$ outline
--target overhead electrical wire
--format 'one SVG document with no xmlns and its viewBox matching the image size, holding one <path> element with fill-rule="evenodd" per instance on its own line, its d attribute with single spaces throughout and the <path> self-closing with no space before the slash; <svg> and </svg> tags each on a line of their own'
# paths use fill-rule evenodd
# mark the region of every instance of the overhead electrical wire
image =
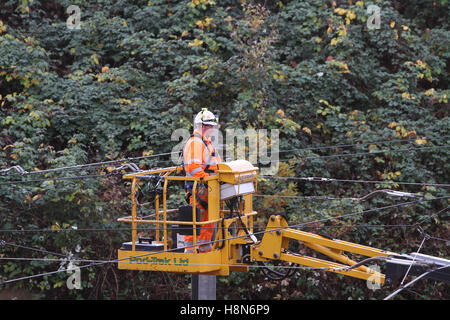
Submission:
<svg viewBox="0 0 450 320">
<path fill-rule="evenodd" d="M 269 179 L 292 180 L 301 180 L 311 182 L 336 182 L 357 183 L 370 184 L 411 185 L 422 186 L 445 187 L 450 187 L 450 184 L 423 182 L 388 181 L 372 180 L 344 179 L 324 177 L 307 177 L 285 176 L 277 176 L 261 175 L 257 177 L 260 179 Z M 5 181 L 0 181 L 0 185 L 18 184 L 40 182 L 55 180 L 56 181 L 90 178 L 105 178 L 112 175 L 110 172 L 105 174 L 87 175 L 83 175 L 67 177 L 50 177 L 38 179 Z"/>
<path fill-rule="evenodd" d="M 416 258 L 424 244 L 426 240 L 428 240 L 432 237 L 425 233 L 424 233 L 422 229 L 419 227 L 418 231 L 423 235 L 423 238 L 416 253 L 413 257 L 413 259 L 411 262 L 400 283 L 400 287 L 395 291 L 391 294 L 387 296 L 384 300 L 388 300 L 392 298 L 403 290 L 406 289 L 420 279 L 433 272 L 435 272 L 450 267 L 450 264 L 424 272 L 413 280 L 408 283 L 409 284 L 404 285 L 404 283 L 413 265 L 416 260 Z M 442 239 L 440 240 L 447 241 L 449 240 Z"/>
<path fill-rule="evenodd" d="M 46 276 L 63 272 L 73 271 L 73 266 L 72 268 L 60 269 L 54 271 L 37 274 L 32 275 L 18 278 L 0 281 L 0 285 L 3 285 L 18 281 L 27 280 L 39 277 Z M 118 263 L 125 260 L 129 259 L 130 257 L 125 258 L 110 260 L 90 260 L 95 262 L 87 265 L 79 266 L 75 267 L 79 269 L 100 266 L 111 263 Z M 161 251 L 157 251 L 149 253 L 133 256 L 133 258 L 145 257 L 157 254 L 170 252 L 172 251 L 190 247 L 194 245 L 189 245 L 184 247 L 178 247 L 173 249 L 169 249 Z M 303 269 L 328 269 L 326 268 L 318 268 L 306 267 Z M 222 266 L 221 264 L 213 264 L 218 266 Z M 59 259 L 54 260 L 59 262 Z M 239 236 L 234 238 L 240 238 Z M 213 243 L 218 241 L 212 241 Z M 201 244 L 195 244 L 198 246 Z M 22 260 L 26 261 L 26 258 Z M 205 265 L 203 264 L 197 264 L 200 265 Z M 0 246 L 2 244 L 0 241 Z M 227 266 L 229 265 L 222 265 Z"/>
<path fill-rule="evenodd" d="M 39 252 L 53 255 L 66 257 L 66 255 L 49 251 L 47 250 L 35 248 L 19 245 L 10 243 L 3 240 L 2 239 L 0 245 L 5 246 L 5 245 L 19 248 L 36 251 Z"/>
<path fill-rule="evenodd" d="M 113 263 L 117 263 L 121 261 L 129 259 L 130 257 L 126 258 L 110 260 L 71 259 L 69 260 L 64 259 L 32 258 L 0 258 L 0 260 L 34 261 L 57 262 L 89 262 L 91 264 L 75 267 L 79 269 L 98 266 Z M 293 269 L 327 271 L 339 271 L 343 272 L 351 270 L 368 262 L 377 260 L 384 261 L 389 260 L 389 257 L 379 256 L 381 257 L 371 257 L 352 265 L 337 268 L 327 267 L 309 267 L 294 265 L 296 266 L 275 266 L 279 268 Z M 38 274 L 12 279 L 1 281 L 0 285 L 19 281 L 23 280 L 32 279 L 37 277 L 55 274 L 63 272 L 73 271 L 75 269 L 73 268 L 60 269 L 55 271 Z M 450 264 L 424 273 L 406 285 L 403 286 L 392 294 L 385 298 L 386 301 L 391 298 L 421 278 L 433 272 L 441 270 L 450 267 Z M 153 252 L 135 256 L 133 258 L 148 256 L 163 253 L 170 252 L 181 248 L 175 248 L 162 251 Z M 205 264 L 193 264 L 202 266 L 206 265 L 211 266 L 226 266 L 230 267 L 235 266 L 241 267 L 243 265 L 215 264 Z M 264 270 L 268 266 L 249 265 L 246 267 L 257 268 L 261 267 Z M 240 238 L 244 236 L 232 237 L 235 238 Z M 193 245 L 189 245 L 190 248 Z M 183 248 L 189 247 L 187 246 Z"/>
<path fill-rule="evenodd" d="M 450 145 L 437 145 L 435 146 L 424 147 L 412 148 L 404 148 L 384 150 L 380 150 L 367 152 L 349 153 L 343 153 L 328 155 L 317 155 L 311 156 L 294 155 L 299 158 L 295 158 L 277 159 L 277 161 L 281 161 L 302 160 L 300 161 L 308 160 L 312 160 L 334 158 L 349 157 L 370 156 L 389 153 L 405 152 L 412 151 L 438 150 L 443 149 L 449 149 Z M 312 149 L 306 148 L 304 149 L 295 149 L 298 151 L 308 151 Z M 288 150 L 278 150 L 277 153 L 282 153 Z M 173 160 L 162 160 L 163 163 L 168 162 Z M 258 155 L 258 153 L 254 154 L 245 154 L 249 156 L 252 155 Z M 270 157 L 270 155 L 266 155 L 266 157 Z"/>
<path fill-rule="evenodd" d="M 443 212 L 449 210 L 450 206 L 448 206 L 443 209 L 429 216 L 422 219 L 423 220 L 412 224 L 395 224 L 391 225 L 381 224 L 361 224 L 339 225 L 330 225 L 320 226 L 320 228 L 402 228 L 417 227 L 421 225 L 426 222 L 426 220 L 430 219 L 433 217 L 438 215 Z M 429 236 L 430 239 L 433 239 L 443 241 L 450 241 L 450 240 Z M 315 226 L 303 226 L 305 227 L 318 228 Z"/>
<path fill-rule="evenodd" d="M 421 202 L 437 200 L 446 199 L 450 198 L 450 196 L 442 197 L 430 199 L 422 199 L 398 204 L 382 207 L 369 209 L 363 211 L 346 214 L 335 217 L 330 217 L 307 222 L 299 223 L 291 226 L 274 228 L 267 230 L 256 232 L 252 234 L 255 235 L 263 234 L 268 232 L 272 232 L 289 228 L 299 228 L 307 225 L 330 220 L 335 219 L 340 219 L 351 216 L 357 215 L 361 215 L 366 213 L 373 212 L 390 208 L 398 207 L 404 205 L 410 205 Z M 30 279 L 42 276 L 49 275 L 72 270 L 73 269 L 65 269 L 63 270 L 59 270 L 13 279 L 1 281 L 0 285 L 23 280 Z M 126 258 L 110 260 L 100 260 L 99 262 L 95 262 L 91 264 L 76 267 L 80 269 L 83 268 L 92 267 L 109 263 L 117 263 L 121 261 L 129 259 L 129 257 Z M 134 256 L 134 258 L 144 257 L 157 254 L 178 250 L 181 248 L 175 248 L 161 251 L 157 251 L 140 255 Z M 223 240 L 221 239 L 198 244 L 185 246 L 184 248 L 208 244 L 213 244 L 217 242 L 221 242 Z M 235 236 L 228 239 L 227 240 L 242 238 L 248 237 L 248 235 L 242 235 L 240 236 Z M 319 268 L 323 270 L 331 269 L 327 267 L 328 268 Z M 0 241 L 0 246 L 2 243 Z"/>
<path fill-rule="evenodd" d="M 275 231 L 280 230 L 287 228 L 300 228 L 304 227 L 308 225 L 314 224 L 331 220 L 336 220 L 353 216 L 360 215 L 372 212 L 398 207 L 406 205 L 411 205 L 422 202 L 426 202 L 430 201 L 439 200 L 449 199 L 450 196 L 443 196 L 441 197 L 437 197 L 429 199 L 422 199 L 406 202 L 404 202 L 387 206 L 380 207 L 368 209 L 367 210 L 359 211 L 347 214 L 343 214 L 335 217 L 331 217 L 323 218 L 307 222 L 301 222 L 297 224 L 290 226 L 286 227 L 282 227 L 271 230 L 271 231 Z"/>
<path fill-rule="evenodd" d="M 376 195 L 382 193 L 389 195 L 401 197 L 424 197 L 424 195 L 416 193 L 412 193 L 396 191 L 388 189 L 384 189 L 382 190 L 376 190 L 364 196 L 360 197 L 354 197 L 340 198 L 325 196 L 312 196 L 278 195 L 269 195 L 255 194 L 252 196 L 259 197 L 264 197 L 287 198 L 298 199 L 317 200 L 341 200 L 341 201 L 345 200 L 361 202 L 362 201 L 366 201 Z"/>
<path fill-rule="evenodd" d="M 38 174 L 49 173 L 53 172 L 79 170 L 95 169 L 104 165 L 128 162 L 134 163 L 130 161 L 159 157 L 174 154 L 180 154 L 180 151 L 176 151 L 136 157 L 132 157 L 106 161 L 82 164 L 48 169 L 29 171 L 24 170 L 19 166 L 15 166 L 4 169 L 0 169 L 0 177 L 10 171 L 17 171 L 19 175 Z M 303 160 L 311 159 L 355 156 L 394 152 L 415 151 L 434 149 L 449 148 L 450 144 L 441 146 L 424 147 L 376 151 L 370 152 L 359 153 L 341 154 L 329 155 L 306 157 L 302 157 Z M 367 142 L 356 144 L 348 144 L 329 146 L 308 147 L 299 149 L 279 150 L 278 153 L 303 151 L 349 147 L 355 147 L 365 145 L 372 145 L 382 143 L 407 142 L 412 142 L 417 139 L 396 139 L 394 140 L 388 140 L 371 142 Z M 431 139 L 425 137 L 430 140 L 446 138 L 450 136 L 443 136 Z"/>
<path fill-rule="evenodd" d="M 327 146 L 308 147 L 304 148 L 293 149 L 283 150 L 279 151 L 279 153 L 291 152 L 302 151 L 312 150 L 331 149 L 335 149 L 351 147 L 359 147 L 369 145 L 373 145 L 387 143 L 407 142 L 409 143 L 417 141 L 419 139 L 404 139 L 383 140 L 371 142 L 365 142 L 349 144 L 343 144 Z M 434 138 L 428 138 L 420 139 L 421 140 L 438 140 L 443 139 L 450 138 L 450 135 L 445 135 L 447 136 L 443 136 Z"/>
<path fill-rule="evenodd" d="M 424 277 L 434 272 L 442 270 L 448 268 L 450 268 L 450 265 L 446 265 L 448 266 L 444 266 L 427 271 L 418 276 L 414 279 L 405 285 L 402 286 L 398 289 L 383 299 L 384 300 L 389 300 L 405 289 L 406 289 L 413 284 Z"/>
<path fill-rule="evenodd" d="M 435 150 L 442 149 L 446 149 L 450 148 L 450 145 L 439 145 L 437 146 L 428 147 L 412 148 L 405 148 L 397 149 L 383 150 L 367 152 L 351 153 L 345 153 L 330 155 L 307 156 L 298 156 L 301 158 L 298 160 L 307 160 L 322 159 L 331 158 L 348 157 L 352 157 L 370 155 L 374 155 L 387 153 L 391 153 L 411 151 L 420 151 L 433 149 Z M 292 160 L 292 158 L 288 159 L 283 159 L 282 161 Z"/>
<path fill-rule="evenodd" d="M 57 181 L 70 180 L 78 179 L 101 178 L 105 178 L 110 177 L 116 175 L 120 175 L 120 170 L 127 168 L 131 168 L 132 171 L 136 171 L 139 169 L 133 165 L 135 164 L 126 164 L 119 167 L 114 168 L 109 172 L 104 174 L 84 175 L 80 175 L 65 177 L 50 177 L 38 179 L 17 180 L 11 181 L 0 181 L 0 185 L 16 184 L 29 183 L 49 181 L 53 181 L 53 180 Z"/>
<path fill-rule="evenodd" d="M 155 230 L 158 228 L 154 227 L 129 228 L 75 228 L 71 228 L 49 229 L 0 229 L 0 233 L 20 233 L 47 232 L 51 233 L 64 232 L 100 232 L 121 231 L 134 231 L 132 230 L 143 231 Z"/>
<path fill-rule="evenodd" d="M 268 179 L 294 180 L 301 180 L 311 182 L 341 182 L 356 183 L 379 184 L 387 184 L 410 185 L 425 186 L 444 187 L 450 187 L 450 184 L 433 183 L 421 182 L 416 182 L 394 181 L 389 181 L 369 180 L 347 179 L 332 178 L 324 177 L 307 177 L 285 176 L 277 176 L 261 175 L 263 176 L 258 176 L 259 178 Z"/>
<path fill-rule="evenodd" d="M 20 166 L 15 166 L 8 168 L 0 170 L 0 173 L 6 173 L 13 170 L 17 171 L 19 175 L 37 174 L 41 174 L 54 172 L 61 171 L 84 170 L 92 168 L 96 169 L 100 166 L 111 164 L 124 163 L 122 162 L 136 160 L 159 157 L 164 155 L 175 154 L 179 154 L 179 152 L 166 152 L 168 153 L 163 153 L 152 155 L 124 158 L 115 160 L 111 160 L 100 162 L 89 163 L 70 166 L 59 167 L 55 168 L 39 170 L 31 171 L 27 171 L 23 170 Z"/>
<path fill-rule="evenodd" d="M 257 178 L 268 179 L 295 180 L 300 180 L 312 182 L 340 182 L 353 183 L 374 184 L 407 185 L 426 186 L 441 187 L 445 188 L 450 187 L 450 184 L 436 183 L 420 182 L 390 181 L 369 180 L 347 179 L 332 178 L 322 177 L 305 177 L 283 176 L 270 176 L 264 175 Z M 65 177 L 51 177 L 38 179 L 22 180 L 4 181 L 0 181 L 0 185 L 4 185 L 19 184 L 40 182 L 56 180 L 57 181 L 72 180 L 81 179 L 102 178 L 106 178 L 112 176 L 109 174 L 98 174 L 94 175 L 84 175 Z"/>
<path fill-rule="evenodd" d="M 392 195 L 401 197 L 405 196 L 410 197 L 423 197 L 423 194 L 401 192 L 393 191 L 388 189 L 386 190 L 376 190 L 362 197 L 358 198 L 338 198 L 326 196 L 295 196 L 273 195 L 262 195 L 254 194 L 254 196 L 259 197 L 291 198 L 295 199 L 320 200 L 329 200 L 334 201 L 338 200 L 341 201 L 345 200 L 356 201 L 363 201 L 367 200 L 375 195 L 379 193 L 384 193 Z M 80 228 L 72 226 L 71 228 L 47 229 L 0 229 L 0 233 L 15 232 L 23 233 L 28 232 L 67 232 L 100 231 L 104 232 L 113 231 L 129 231 L 134 230 L 143 231 L 156 230 L 156 227 L 125 228 Z M 401 227 L 410 226 L 412 225 L 382 225 L 385 227 Z M 376 225 L 358 225 L 361 227 L 376 227 Z M 437 215 L 449 208 L 448 207 L 433 215 Z M 432 217 L 427 217 L 422 220 L 430 219 Z M 336 227 L 334 226 L 323 226 L 326 227 Z M 355 225 L 350 226 L 355 228 Z"/>
<path fill-rule="evenodd" d="M 407 277 L 416 259 L 417 254 L 419 253 L 423 245 L 427 239 L 427 236 L 425 235 L 416 253 L 416 255 L 414 255 L 412 263 L 409 266 L 400 284 L 400 286 L 403 286 L 403 284 Z"/>
<path fill-rule="evenodd" d="M 47 229 L 0 229 L 0 233 L 4 233 L 13 232 L 17 233 L 36 232 L 79 232 L 90 231 L 95 232 L 100 231 L 104 232 L 115 231 L 130 231 L 134 230 L 141 231 L 145 231 L 156 230 L 156 227 L 125 228 L 80 228 L 73 226 L 71 228 Z M 365 196 L 358 198 L 336 198 L 325 196 L 294 196 L 272 195 L 260 195 L 254 194 L 254 196 L 264 197 L 291 198 L 297 199 L 298 198 L 302 199 L 315 200 L 330 200 L 334 201 L 339 200 L 364 201 L 376 194 L 384 192 L 388 194 L 390 193 L 393 195 L 403 197 L 401 196 L 416 197 L 423 197 L 423 195 L 419 194 L 399 192 L 393 192 L 390 190 L 377 190 L 372 192 Z M 411 225 L 381 225 L 387 227 L 398 227 L 413 226 L 417 224 L 415 224 Z M 433 216 L 437 215 L 446 210 L 450 207 L 449 206 L 438 212 L 432 215 Z M 376 227 L 376 225 L 360 225 L 360 227 Z M 431 218 L 431 216 L 423 219 L 424 220 Z M 334 226 L 323 226 L 326 227 L 336 227 Z M 352 227 L 356 227 L 353 224 Z M 424 222 L 418 223 L 420 224 Z"/>
<path fill-rule="evenodd" d="M 116 163 L 133 160 L 156 157 L 163 155 L 173 154 L 178 152 L 173 152 L 161 154 L 130 158 L 93 163 L 81 165 L 71 166 L 42 170 L 31 172 L 26 172 L 18 166 L 0 170 L 0 173 L 6 173 L 12 170 L 18 171 L 20 175 L 28 174 L 47 173 L 68 170 L 82 170 L 107 164 Z M 387 150 L 359 153 L 342 154 L 308 157 L 301 157 L 302 160 L 322 158 L 329 158 L 355 156 L 359 156 L 363 155 L 396 152 L 414 151 L 434 149 L 442 149 L 450 147 L 449 145 L 440 146 Z M 298 179 L 313 181 L 330 181 L 353 182 L 376 183 L 386 183 L 405 184 L 418 185 L 441 186 L 450 186 L 447 184 L 435 184 L 421 183 L 399 182 L 370 181 L 358 180 L 350 180 L 312 177 L 304 178 L 298 177 Z M 81 175 L 73 177 L 63 177 L 40 179 L 21 181 L 9 181 L 0 183 L 1 184 L 15 184 L 29 182 L 36 182 L 52 180 L 67 180 L 72 179 L 105 177 L 108 175 Z M 427 201 L 450 198 L 448 197 L 440 197 L 438 198 L 420 200 L 394 205 L 379 208 L 375 208 L 351 214 L 342 215 L 332 219 L 337 219 L 353 215 L 376 211 L 384 209 L 396 207 L 400 205 L 411 204 L 424 201 Z M 99 261 L 97 260 L 84 260 L 95 263 L 80 267 L 88 267 L 106 263 L 118 262 L 118 260 Z M 52 274 L 68 270 L 59 270 L 57 271 L 16 279 L 16 281 L 23 279 L 30 279 L 39 276 Z M 313 223 L 326 221 L 332 218 L 326 218 L 317 220 L 313 222 L 308 222 L 288 227 L 298 227 Z M 339 145 L 335 146 L 329 146 L 317 147 L 317 149 L 340 148 L 359 145 Z M 311 150 L 315 148 L 307 148 L 303 149 L 283 150 L 279 153 L 291 151 Z M 347 198 L 360 202 L 362 198 Z M 368 143 L 363 144 L 372 144 L 388 142 L 389 141 L 380 141 L 382 142 Z M 1 284 L 9 283 L 11 281 L 7 280 L 0 283 Z M 278 178 L 297 178 L 297 177 L 275 177 Z M 258 232 L 260 233 L 269 232 L 269 231 Z M 161 253 L 157 252 L 152 254 Z"/>
<path fill-rule="evenodd" d="M 384 140 L 368 142 L 355 143 L 351 144 L 326 145 L 322 146 L 315 146 L 300 148 L 280 150 L 277 150 L 277 153 L 297 152 L 302 151 L 322 150 L 325 149 L 338 149 L 352 147 L 359 147 L 367 145 L 373 145 L 385 143 L 390 143 L 405 142 L 409 143 L 414 142 L 420 139 L 417 138 L 415 139 L 402 139 Z M 450 138 L 450 134 L 445 136 L 442 136 L 434 138 L 425 137 L 419 140 L 425 140 L 427 141 L 436 140 Z M 257 155 L 259 153 L 245 153 L 246 156 Z M 421 148 L 416 148 L 419 149 Z"/>
<path fill-rule="evenodd" d="M 14 184 L 12 185 L 18 184 L 31 183 L 49 181 L 54 181 L 52 180 L 59 181 L 69 180 L 84 179 L 98 178 L 102 177 L 105 178 L 110 176 L 107 174 L 98 174 L 96 175 L 84 175 L 65 177 L 53 177 L 38 179 L 21 180 L 5 181 L 0 181 L 0 185 L 9 185 Z"/>
</svg>

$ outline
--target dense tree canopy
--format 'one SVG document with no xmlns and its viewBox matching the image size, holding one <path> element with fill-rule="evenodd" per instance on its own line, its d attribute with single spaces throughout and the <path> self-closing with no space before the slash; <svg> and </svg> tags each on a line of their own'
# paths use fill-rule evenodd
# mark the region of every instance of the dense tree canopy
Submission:
<svg viewBox="0 0 450 320">
<path fill-rule="evenodd" d="M 449 183 L 449 157 L 449 13 L 447 0 L 336 1 L 310 0 L 255 1 L 247 0 L 95 0 L 4 0 L 0 5 L 0 170 L 18 166 L 29 172 L 134 157 L 141 169 L 174 164 L 169 156 L 148 157 L 170 152 L 179 141 L 170 140 L 175 129 L 192 129 L 192 118 L 204 106 L 218 114 L 222 129 L 279 129 L 280 161 L 277 176 L 312 177 L 381 181 L 377 184 L 341 182 L 325 183 L 264 178 L 258 184 L 261 195 L 324 196 L 339 198 L 362 196 L 378 188 L 420 193 L 427 199 L 447 196 L 448 187 L 400 184 L 391 182 Z M 22 175 L 14 170 L 0 172 L 0 240 L 86 259 L 114 259 L 121 242 L 129 240 L 130 231 L 95 231 L 91 230 L 125 228 L 115 220 L 130 213 L 129 187 L 118 175 L 97 177 L 111 170 L 108 166 L 93 166 L 74 171 L 66 170 Z M 308 226 L 308 230 L 323 232 L 342 239 L 402 253 L 416 252 L 423 238 L 416 227 L 435 237 L 426 241 L 420 252 L 449 258 L 448 242 L 437 240 L 449 238 L 447 199 L 420 202 L 341 220 L 333 220 Z M 1 289 L 21 288 L 36 298 L 159 299 L 189 299 L 189 276 L 116 270 L 116 264 L 82 269 L 83 289 L 68 290 L 64 273 L 16 282 Z M 328 273 L 303 270 L 281 283 L 270 282 L 255 268 L 247 273 L 234 273 L 228 277 L 218 277 L 218 299 L 355 299 L 384 298 L 393 287 L 370 290 L 363 281 Z M 395 204 L 409 199 L 380 196 L 366 202 L 293 198 L 255 197 L 255 207 L 260 213 L 258 228 L 265 226 L 267 214 L 286 210 L 292 224 Z M 55 270 L 65 264 L 37 261 L 4 261 L 0 261 L 0 281 Z M 417 292 L 402 292 L 400 299 L 449 299 L 442 283 L 422 281 L 415 286 Z M 1 248 L 0 257 L 58 257 L 11 246 Z M 79 29 L 68 9 L 73 4 L 80 9 Z M 379 8 L 379 24 L 368 9 L 372 4 Z M 92 178 L 57 180 L 57 179 L 91 174 Z M 34 179 L 38 181 L 23 183 L 8 182 Z"/>
</svg>

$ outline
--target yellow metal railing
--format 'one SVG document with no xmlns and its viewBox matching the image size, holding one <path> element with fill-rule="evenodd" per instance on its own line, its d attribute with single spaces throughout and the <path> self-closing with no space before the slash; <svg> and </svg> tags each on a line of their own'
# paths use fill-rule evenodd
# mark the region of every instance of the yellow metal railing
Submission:
<svg viewBox="0 0 450 320">
<path fill-rule="evenodd" d="M 241 175 L 251 172 L 254 172 L 256 168 L 249 170 L 244 170 L 237 172 L 219 170 L 217 175 L 206 177 L 171 176 L 172 173 L 181 171 L 179 167 L 169 167 L 169 168 L 150 170 L 124 175 L 124 179 L 131 179 L 131 197 L 132 205 L 131 216 L 121 217 L 116 220 L 119 222 L 131 223 L 132 229 L 132 251 L 136 251 L 136 243 L 139 224 L 153 224 L 156 226 L 155 231 L 155 241 L 164 244 L 164 251 L 168 250 L 168 225 L 175 225 L 192 226 L 193 230 L 193 246 L 196 247 L 197 243 L 197 227 L 220 222 L 228 211 L 221 209 L 224 205 L 220 203 L 220 187 L 219 183 L 222 173 L 225 180 L 229 179 L 230 174 L 235 174 L 237 178 L 237 182 L 241 180 Z M 208 199 L 208 214 L 209 220 L 205 221 L 197 221 L 197 202 L 196 197 L 192 197 L 193 201 L 192 208 L 192 221 L 168 220 L 168 214 L 178 213 L 178 209 L 167 209 L 167 189 L 169 181 L 194 181 L 192 194 L 196 194 L 197 188 L 200 182 L 207 183 L 207 187 L 213 191 L 211 195 Z M 159 177 L 164 180 L 162 192 L 162 213 L 160 210 L 160 198 L 159 194 L 155 194 L 155 219 L 147 219 L 137 216 L 137 207 L 136 194 L 139 181 L 145 176 L 159 174 Z M 252 200 L 252 195 L 249 195 L 248 202 L 241 218 L 249 220 L 247 222 L 251 232 L 253 228 L 253 216 L 258 213 L 253 211 Z M 214 183 L 214 188 L 209 185 Z M 231 219 L 237 221 L 237 217 Z M 222 235 L 224 239 L 227 235 Z M 256 178 L 254 180 L 256 185 Z"/>
</svg>

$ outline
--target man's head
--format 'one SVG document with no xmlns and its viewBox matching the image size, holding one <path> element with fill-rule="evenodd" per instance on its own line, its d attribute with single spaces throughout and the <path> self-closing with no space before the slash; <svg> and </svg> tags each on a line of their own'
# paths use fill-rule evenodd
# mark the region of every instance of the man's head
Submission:
<svg viewBox="0 0 450 320">
<path fill-rule="evenodd" d="M 208 108 L 203 108 L 196 116 L 194 120 L 194 128 L 195 130 L 199 130 L 205 138 L 210 138 L 214 136 L 216 136 L 216 134 L 218 130 L 218 118 L 211 112 L 206 109 Z"/>
</svg>

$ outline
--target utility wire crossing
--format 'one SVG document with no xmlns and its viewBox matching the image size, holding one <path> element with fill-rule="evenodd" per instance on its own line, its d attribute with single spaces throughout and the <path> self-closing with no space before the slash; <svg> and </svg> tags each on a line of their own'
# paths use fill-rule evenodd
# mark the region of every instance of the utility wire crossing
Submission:
<svg viewBox="0 0 450 320">
<path fill-rule="evenodd" d="M 300 228 L 308 225 L 331 220 L 336 219 L 340 219 L 352 216 L 365 214 L 368 213 L 406 205 L 410 205 L 421 202 L 428 201 L 446 199 L 450 198 L 450 196 L 442 197 L 430 199 L 422 199 L 398 204 L 376 208 L 373 208 L 368 210 L 346 214 L 335 217 L 330 217 L 307 222 L 300 223 L 290 226 L 271 229 L 254 233 L 255 236 L 269 232 L 280 231 L 286 228 Z M 68 268 L 66 269 L 61 269 L 54 271 L 13 279 L 1 281 L 0 285 L 6 284 L 23 280 L 32 279 L 38 277 L 60 273 L 73 270 L 73 268 Z M 77 266 L 78 269 L 104 265 L 108 263 L 116 263 L 131 258 L 129 257 L 123 259 L 105 260 L 99 260 L 98 262 L 94 262 L 87 265 Z M 162 253 L 178 250 L 181 248 L 175 248 L 166 250 L 153 252 L 135 256 L 134 258 L 140 258 Z M 212 244 L 223 241 L 220 239 L 200 244 L 196 244 L 197 246 L 207 244 Z M 303 269 L 330 270 L 330 268 L 312 268 L 306 267 Z M 232 239 L 244 238 L 248 236 L 246 235 L 232 237 Z M 8 244 L 2 240 L 0 246 L 4 246 Z M 194 245 L 191 244 L 183 248 L 190 248 Z M 352 269 L 352 266 L 347 267 Z"/>
<path fill-rule="evenodd" d="M 133 171 L 139 171 L 139 168 L 133 163 L 129 163 L 123 164 L 123 162 L 148 158 L 153 158 L 165 155 L 174 154 L 174 152 L 154 155 L 122 159 L 72 166 L 27 172 L 19 166 L 15 166 L 5 169 L 0 170 L 0 176 L 15 170 L 20 175 L 49 173 L 59 171 L 82 170 L 96 168 L 107 164 L 120 163 L 122 165 L 114 170 L 130 169 Z M 437 186 L 444 187 L 450 186 L 449 184 L 436 184 L 404 182 L 352 180 L 314 177 L 282 177 L 264 176 L 261 178 L 295 179 L 308 181 L 321 182 L 347 182 L 370 183 L 382 183 Z M 385 153 L 428 150 L 433 149 L 445 149 L 450 147 L 450 145 L 437 146 L 417 148 L 410 148 L 387 150 L 377 150 L 372 152 L 339 154 L 321 156 L 301 157 L 301 160 L 324 158 L 349 157 Z M 423 201 L 427 201 L 450 198 L 448 197 L 440 197 L 438 198 L 419 200 L 380 208 L 376 208 L 332 218 L 321 219 L 313 222 L 298 224 L 290 227 L 298 227 L 305 226 L 312 223 L 321 222 L 331 219 L 339 219 L 344 217 L 396 207 L 400 205 L 411 204 Z M 65 180 L 91 178 L 105 177 L 108 175 L 100 174 L 98 175 L 84 175 L 68 177 L 61 177 L 41 179 L 0 182 L 0 185 L 5 184 L 14 184 L 45 181 L 52 180 Z M 376 190 L 368 195 L 360 198 L 347 198 L 345 199 L 356 201 L 364 201 L 377 193 L 385 193 L 389 195 L 398 196 L 419 197 L 423 195 L 387 190 Z M 7 243 L 2 240 L 0 245 L 8 245 L 40 252 L 53 255 L 65 257 L 64 259 L 47 259 L 44 261 L 66 261 L 67 257 L 64 255 L 46 250 L 33 248 Z M 40 276 L 53 274 L 70 270 L 66 269 L 14 279 L 8 280 L 0 282 L 0 284 L 4 284 L 21 280 L 34 278 Z M 86 260 L 80 259 L 71 261 L 88 262 L 92 264 L 80 267 L 88 267 L 100 265 L 108 263 L 118 262 L 120 260 Z M 326 146 L 314 148 L 283 150 L 279 153 L 291 151 L 303 151 L 317 149 L 338 148 L 360 146 L 358 145 L 338 145 L 336 146 Z M 402 287 L 385 299 L 390 298 L 413 283 L 426 274 L 420 276 L 408 284 L 403 287 L 403 283 L 406 278 L 407 273 L 402 282 Z M 39 258 L 1 258 L 4 259 L 11 259 L 22 260 L 31 259 L 36 260 Z M 327 199 L 323 197 L 298 197 L 296 198 Z M 303 269 L 331 269 L 329 268 L 318 268 L 300 267 Z M 389 141 L 383 141 L 372 143 L 365 143 L 360 145 L 368 144 L 383 143 Z M 426 238 L 425 236 L 418 250 L 419 252 Z M 294 196 L 277 196 L 280 197 L 296 197 Z M 152 254 L 161 253 L 166 251 L 152 253 Z M 352 268 L 357 266 L 349 266 L 348 269 Z M 269 232 L 269 231 L 258 232 L 260 233 Z M 265 195 L 255 195 L 258 196 L 267 196 Z"/>
<path fill-rule="evenodd" d="M 147 159 L 176 154 L 179 155 L 181 151 L 176 151 L 174 152 L 169 152 L 136 157 L 131 157 L 113 160 L 61 167 L 41 170 L 27 171 L 17 165 L 4 169 L 0 169 L 0 175 L 4 175 L 12 171 L 17 171 L 17 174 L 22 175 L 26 175 L 41 174 L 62 171 L 84 170 L 97 169 L 100 167 L 110 164 L 123 164 L 127 163 L 136 167 L 137 169 L 137 164 L 131 161 L 138 160 Z M 433 149 L 443 149 L 450 148 L 450 145 L 439 145 L 435 146 L 414 148 L 405 148 L 385 150 L 376 150 L 372 152 L 353 153 L 329 155 L 301 157 L 302 160 L 322 158 L 346 157 L 351 156 L 372 155 L 385 153 L 428 150 Z M 407 142 L 413 142 L 417 139 L 396 139 L 394 140 L 389 140 L 350 144 L 345 144 L 330 146 L 323 146 L 294 149 L 284 150 L 277 150 L 278 153 L 306 151 L 326 149 L 335 149 L 349 147 L 357 147 L 365 145 L 374 145 L 382 143 Z M 443 136 L 432 139 L 428 138 L 429 140 L 449 138 L 450 136 Z M 248 153 L 247 155 L 257 155 Z"/>
</svg>

